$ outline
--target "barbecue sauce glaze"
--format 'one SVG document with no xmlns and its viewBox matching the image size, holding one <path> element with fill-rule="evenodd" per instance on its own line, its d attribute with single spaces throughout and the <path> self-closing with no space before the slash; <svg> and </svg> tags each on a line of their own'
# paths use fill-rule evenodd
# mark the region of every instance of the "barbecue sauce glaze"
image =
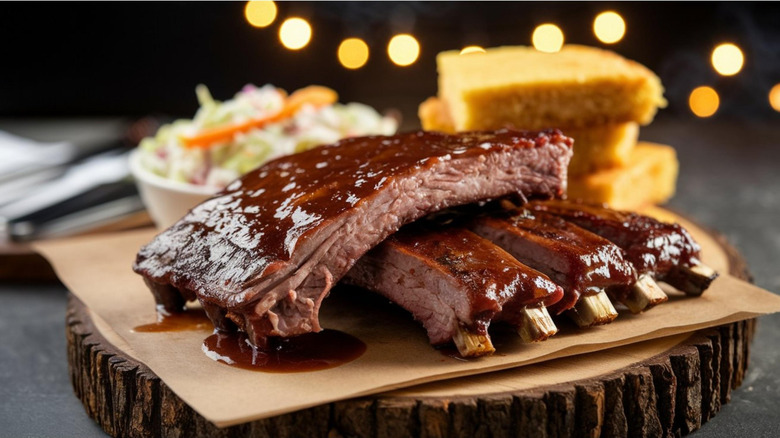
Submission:
<svg viewBox="0 0 780 438">
<path fill-rule="evenodd" d="M 573 141 L 558 131 L 527 132 L 505 129 L 450 135 L 430 131 L 396 135 L 353 138 L 274 160 L 230 184 L 225 190 L 196 207 L 139 251 L 133 269 L 144 277 L 158 303 L 171 312 L 179 311 L 181 302 L 197 299 L 222 311 L 208 313 L 216 327 L 224 315 L 249 334 L 252 344 L 265 347 L 268 339 L 319 331 L 318 308 L 328 291 L 358 257 L 404 223 L 445 207 L 518 191 L 543 197 L 561 196 L 564 190 L 563 177 Z M 394 212 L 374 202 L 388 202 L 391 194 L 408 203 Z M 335 243 L 341 234 L 357 240 L 354 246 Z M 421 196 L 438 188 L 442 188 L 433 199 Z M 359 238 L 353 230 L 367 229 Z"/>
<path fill-rule="evenodd" d="M 577 202 L 552 200 L 543 202 L 531 202 L 527 206 L 530 210 L 547 212 L 561 217 L 595 233 L 613 242 L 626 252 L 626 257 L 634 266 L 639 274 L 654 273 L 662 277 L 679 266 L 692 266 L 700 263 L 700 247 L 683 227 L 675 223 L 665 223 L 650 217 L 631 212 L 616 211 L 605 207 Z"/>
<path fill-rule="evenodd" d="M 322 147 L 294 155 L 290 159 L 274 161 L 263 167 L 262 172 L 251 172 L 228 187 L 222 196 L 207 202 L 201 211 L 213 208 L 230 208 L 231 215 L 197 218 L 199 211 L 194 211 L 199 227 L 212 232 L 220 228 L 231 233 L 239 241 L 245 238 L 248 245 L 261 247 L 267 264 L 272 260 L 289 260 L 296 246 L 306 239 L 308 231 L 315 229 L 322 222 L 350 210 L 361 200 L 369 197 L 385 184 L 419 167 L 430 167 L 439 162 L 477 155 L 487 155 L 494 150 L 520 147 L 533 148 L 537 142 L 547 143 L 548 136 L 530 137 L 523 132 L 505 130 L 487 133 L 466 133 L 461 136 L 452 136 L 431 132 L 420 132 L 389 137 L 367 137 L 347 139 L 328 147 Z M 278 195 L 266 196 L 268 204 L 259 205 L 253 198 L 265 193 Z M 268 264 L 265 269 L 274 270 L 273 264 Z"/>
<path fill-rule="evenodd" d="M 249 280 L 255 281 L 287 268 L 296 248 L 304 245 L 313 232 L 351 210 L 383 187 L 423 168 L 430 168 L 439 163 L 467 158 L 494 157 L 498 151 L 539 148 L 550 143 L 564 143 L 570 146 L 572 140 L 555 131 L 533 133 L 509 130 L 448 135 L 434 132 L 417 132 L 386 137 L 378 136 L 351 138 L 275 160 L 233 182 L 221 193 L 194 208 L 187 216 L 159 235 L 139 252 L 134 269 L 145 277 L 156 295 L 168 295 L 170 291 L 154 290 L 157 285 L 171 285 L 185 293 L 196 290 L 208 290 L 209 298 L 229 307 L 243 304 L 252 297 L 241 297 L 242 285 Z M 561 196 L 558 191 L 547 196 Z"/>
<path fill-rule="evenodd" d="M 429 222 L 424 224 L 418 222 L 404 227 L 381 244 L 417 259 L 432 270 L 444 272 L 443 278 L 451 278 L 460 283 L 458 289 L 467 292 L 471 315 L 469 331 L 475 334 L 486 335 L 488 326 L 496 313 L 502 312 L 502 319 L 519 324 L 522 319 L 521 310 L 527 306 L 550 306 L 562 298 L 563 290 L 545 275 L 523 264 L 496 245 L 459 225 L 441 225 Z"/>
<path fill-rule="evenodd" d="M 551 279 L 563 287 L 565 293 L 563 298 L 550 308 L 550 312 L 559 313 L 574 306 L 582 294 L 586 294 L 606 288 L 618 295 L 618 299 L 628 291 L 628 287 L 636 281 L 636 270 L 624 259 L 622 250 L 608 240 L 555 216 L 542 212 L 533 212 L 527 209 L 521 208 L 516 210 L 500 211 L 479 217 L 476 223 L 476 229 L 501 230 L 497 238 L 500 246 L 506 246 L 522 262 L 549 275 Z M 521 246 L 517 246 L 521 242 L 527 242 Z"/>
</svg>

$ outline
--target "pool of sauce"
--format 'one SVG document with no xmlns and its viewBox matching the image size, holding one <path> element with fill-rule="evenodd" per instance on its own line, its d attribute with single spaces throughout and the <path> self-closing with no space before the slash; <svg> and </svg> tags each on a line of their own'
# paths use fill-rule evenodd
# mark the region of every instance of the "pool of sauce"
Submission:
<svg viewBox="0 0 780 438">
<path fill-rule="evenodd" d="M 260 350 L 248 344 L 246 334 L 242 332 L 226 332 L 218 331 L 205 339 L 202 346 L 203 351 L 212 359 L 236 367 L 256 371 L 275 373 L 307 372 L 333 368 L 350 362 L 363 355 L 367 346 L 354 336 L 335 330 L 326 329 L 318 333 L 311 333 L 284 339 L 274 339 L 269 350 Z"/>
<path fill-rule="evenodd" d="M 131 329 L 135 332 L 149 333 L 150 332 L 162 332 L 183 331 L 213 329 L 213 325 L 202 308 L 185 309 L 185 311 L 176 313 L 158 312 L 158 322 L 140 325 Z"/>
</svg>

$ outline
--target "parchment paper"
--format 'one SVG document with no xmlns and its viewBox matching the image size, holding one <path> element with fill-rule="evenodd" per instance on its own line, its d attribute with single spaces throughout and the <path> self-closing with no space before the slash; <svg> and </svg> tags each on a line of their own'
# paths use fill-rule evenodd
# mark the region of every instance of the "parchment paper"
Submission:
<svg viewBox="0 0 780 438">
<path fill-rule="evenodd" d="M 513 336 L 494 337 L 499 354 L 471 361 L 461 361 L 443 355 L 429 345 L 423 329 L 404 312 L 353 290 L 336 290 L 324 302 L 321 313 L 321 325 L 353 334 L 368 345 L 366 353 L 355 361 L 333 369 L 304 373 L 277 374 L 243 370 L 212 361 L 201 350 L 202 341 L 210 334 L 210 330 L 158 333 L 134 333 L 132 327 L 156 321 L 154 302 L 142 279 L 130 270 L 136 251 L 156 233 L 152 229 L 39 243 L 35 248 L 51 262 L 62 281 L 125 342 L 135 358 L 145 363 L 181 398 L 204 417 L 221 427 L 277 415 L 333 401 L 382 392 L 445 379 L 494 371 L 656 339 L 780 311 L 780 297 L 727 275 L 727 260 L 715 242 L 691 224 L 685 223 L 703 247 L 705 262 L 722 273 L 702 297 L 690 298 L 675 293 L 667 303 L 639 316 L 624 312 L 610 325 L 583 330 L 563 323 L 559 334 L 542 343 L 525 346 Z M 572 380 L 589 377 L 573 367 L 567 374 Z"/>
</svg>

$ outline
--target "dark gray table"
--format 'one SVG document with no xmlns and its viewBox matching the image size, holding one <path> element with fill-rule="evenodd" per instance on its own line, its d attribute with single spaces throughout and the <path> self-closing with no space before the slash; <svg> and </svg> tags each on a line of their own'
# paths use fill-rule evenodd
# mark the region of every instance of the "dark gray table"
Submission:
<svg viewBox="0 0 780 438">
<path fill-rule="evenodd" d="M 746 258 L 758 286 L 780 293 L 780 124 L 742 122 L 702 121 L 681 122 L 662 118 L 642 130 L 642 139 L 673 145 L 677 148 L 682 167 L 677 195 L 669 206 L 704 225 L 724 233 Z M 79 400 L 73 395 L 67 373 L 64 330 L 66 288 L 60 285 L 1 284 L 0 289 L 0 401 L 0 437 L 93 437 L 105 435 L 85 413 Z M 698 437 L 758 437 L 777 436 L 780 428 L 780 340 L 780 314 L 760 319 L 747 376 L 741 388 L 734 392 L 732 400 L 718 415 L 694 435 Z M 0 121 L 0 129 L 12 129 L 19 124 Z M 28 132 L 41 132 L 28 124 L 22 127 Z"/>
</svg>

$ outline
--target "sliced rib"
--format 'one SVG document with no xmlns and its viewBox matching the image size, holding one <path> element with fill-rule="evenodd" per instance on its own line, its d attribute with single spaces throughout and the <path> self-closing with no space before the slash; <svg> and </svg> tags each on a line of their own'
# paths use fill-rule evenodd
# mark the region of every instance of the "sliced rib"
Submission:
<svg viewBox="0 0 780 438">
<path fill-rule="evenodd" d="M 611 322 L 618 315 L 605 293 L 617 301 L 622 301 L 631 285 L 636 282 L 636 272 L 624 258 L 620 249 L 607 240 L 554 216 L 543 213 L 533 213 L 525 208 L 503 211 L 494 211 L 477 217 L 472 223 L 472 230 L 499 245 L 523 263 L 548 275 L 553 281 L 562 286 L 565 292 L 564 298 L 549 309 L 557 313 L 572 309 L 570 315 L 581 327 Z"/>
<path fill-rule="evenodd" d="M 531 201 L 526 207 L 535 211 L 543 211 L 559 216 L 611 241 L 623 249 L 627 258 L 635 267 L 640 276 L 646 275 L 665 282 L 689 295 L 699 295 L 705 291 L 718 274 L 701 262 L 699 246 L 685 228 L 676 223 L 666 223 L 638 213 L 618 211 L 602 206 L 570 201 L 555 200 L 550 202 Z"/>
<path fill-rule="evenodd" d="M 546 276 L 524 265 L 493 243 L 459 226 L 435 226 L 418 222 L 403 228 L 362 257 L 348 273 L 343 281 L 380 293 L 409 312 L 426 328 L 431 344 L 438 345 L 454 341 L 461 355 L 468 357 L 492 353 L 494 349 L 487 329 L 494 318 L 508 321 L 527 334 L 530 340 L 542 340 L 558 331 L 544 309 L 561 298 L 564 292 Z"/>
</svg>

